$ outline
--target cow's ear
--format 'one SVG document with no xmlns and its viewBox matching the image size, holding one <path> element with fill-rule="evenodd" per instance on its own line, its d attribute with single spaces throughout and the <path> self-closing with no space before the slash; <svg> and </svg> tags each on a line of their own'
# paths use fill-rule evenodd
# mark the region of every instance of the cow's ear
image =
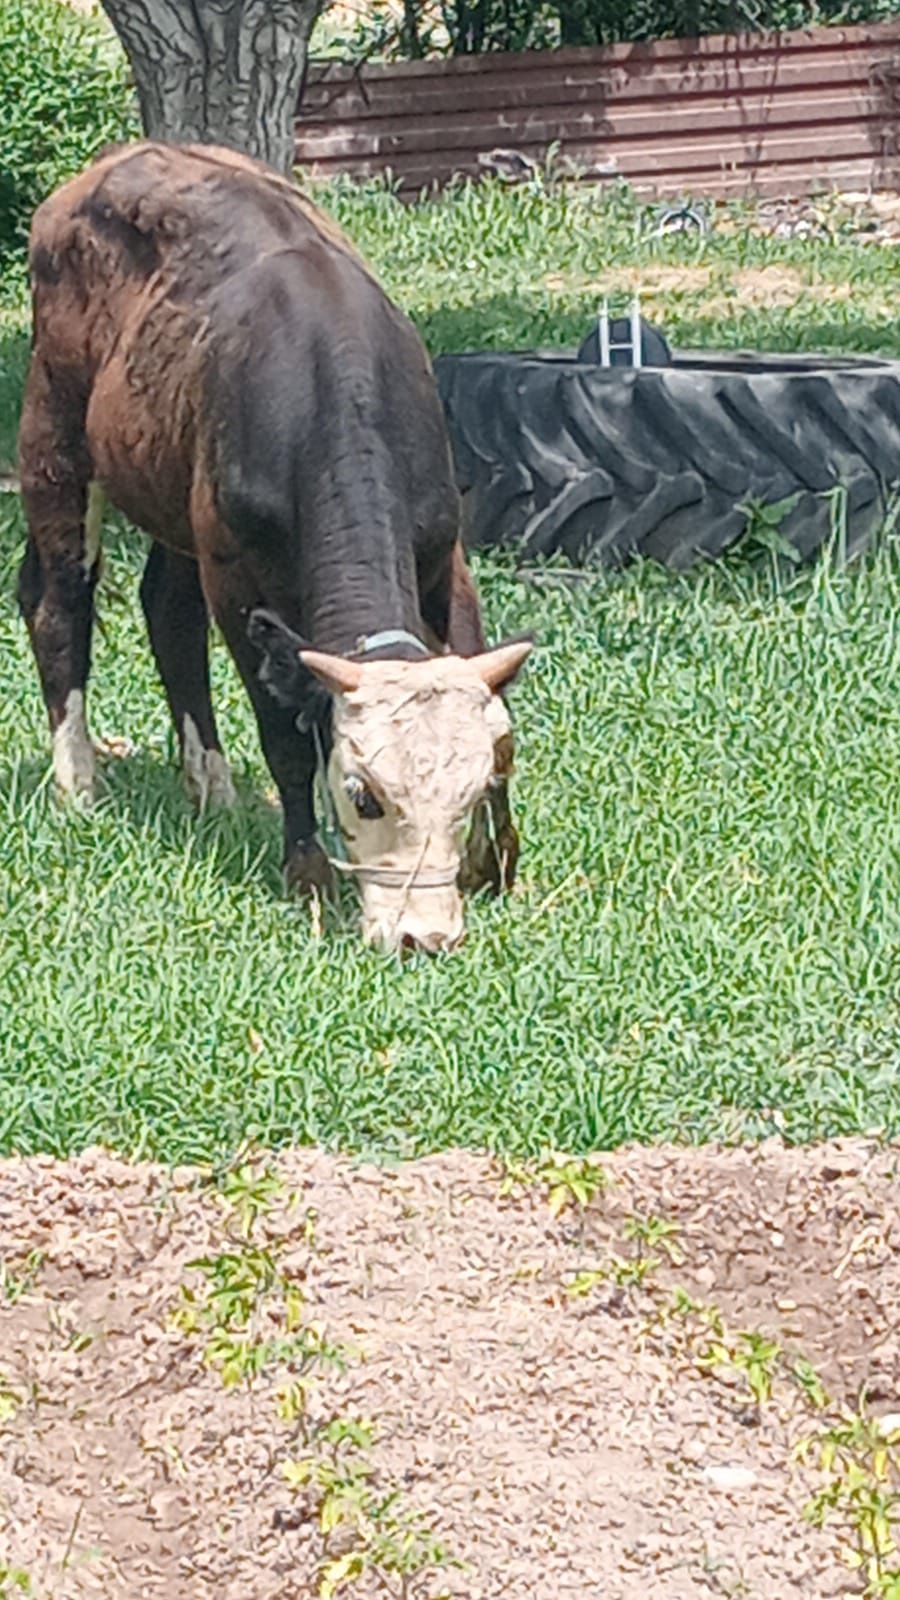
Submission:
<svg viewBox="0 0 900 1600">
<path fill-rule="evenodd" d="M 254 609 L 248 620 L 248 637 L 261 656 L 258 678 L 278 703 L 295 714 L 298 727 L 304 729 L 311 727 L 327 710 L 330 698 L 324 686 L 301 661 L 300 654 L 307 646 L 305 641 L 291 629 L 273 612 L 263 609 Z"/>
</svg>

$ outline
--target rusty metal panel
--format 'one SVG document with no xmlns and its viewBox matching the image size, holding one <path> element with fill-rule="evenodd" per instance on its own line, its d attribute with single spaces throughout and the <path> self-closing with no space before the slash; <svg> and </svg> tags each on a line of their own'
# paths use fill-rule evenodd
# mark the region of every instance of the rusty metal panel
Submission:
<svg viewBox="0 0 900 1600">
<path fill-rule="evenodd" d="M 362 177 L 390 172 L 402 190 L 413 191 L 482 171 L 478 156 L 498 147 L 511 148 L 540 163 L 552 145 L 575 173 L 590 178 L 616 170 L 643 194 L 789 194 L 832 185 L 900 187 L 900 21 L 864 27 L 801 30 L 783 35 L 715 36 L 694 40 L 476 57 L 366 68 L 359 73 L 329 63 L 313 67 L 297 122 L 297 161 L 316 178 L 344 171 Z"/>
</svg>

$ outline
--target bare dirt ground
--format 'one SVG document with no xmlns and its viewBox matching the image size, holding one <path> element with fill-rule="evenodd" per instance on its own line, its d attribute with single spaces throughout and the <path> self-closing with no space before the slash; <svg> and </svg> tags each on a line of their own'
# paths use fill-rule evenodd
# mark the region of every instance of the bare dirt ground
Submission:
<svg viewBox="0 0 900 1600">
<path fill-rule="evenodd" d="M 778 264 L 716 273 L 710 265 L 644 266 L 614 268 L 596 280 L 583 275 L 557 273 L 547 274 L 542 281 L 549 290 L 583 294 L 592 291 L 598 295 L 620 292 L 640 293 L 642 301 L 652 310 L 656 303 L 665 303 L 673 296 L 702 296 L 705 316 L 718 316 L 733 311 L 736 299 L 745 308 L 765 309 L 791 306 L 808 295 L 820 303 L 844 302 L 852 297 L 853 289 L 849 283 L 816 282 L 793 267 Z"/>
<path fill-rule="evenodd" d="M 384 1170 L 311 1151 L 290 1152 L 276 1164 L 300 1205 L 276 1204 L 263 1226 L 306 1296 L 306 1312 L 357 1352 L 345 1373 L 323 1376 L 311 1405 L 323 1414 L 362 1412 L 378 1422 L 373 1458 L 466 1564 L 409 1592 L 481 1600 L 646 1600 L 738 1595 L 767 1600 L 810 1600 L 860 1591 L 837 1557 L 834 1533 L 808 1527 L 801 1514 L 813 1484 L 791 1460 L 792 1444 L 815 1424 L 787 1369 L 758 1413 L 734 1377 L 719 1382 L 653 1319 L 668 1284 L 717 1305 L 730 1328 L 765 1330 L 815 1364 L 835 1398 L 855 1404 L 864 1384 L 874 1412 L 900 1412 L 900 1152 L 855 1139 L 793 1151 L 772 1140 L 756 1148 L 628 1149 L 602 1160 L 614 1183 L 588 1205 L 553 1216 L 540 1187 L 521 1187 L 502 1197 L 497 1163 L 460 1152 Z M 35 1595 L 60 1600 L 295 1600 L 316 1594 L 322 1538 L 303 1496 L 291 1496 L 280 1466 L 291 1446 L 272 1406 L 273 1379 L 228 1392 L 170 1316 L 191 1259 L 223 1248 L 223 1202 L 195 1170 L 126 1164 L 95 1150 L 64 1163 L 46 1157 L 0 1162 L 0 1257 L 6 1265 L 0 1301 L 0 1519 L 0 1561 L 26 1569 Z M 574 1274 L 635 1253 L 624 1223 L 636 1211 L 677 1222 L 684 1261 L 655 1270 L 656 1289 L 605 1282 L 578 1299 L 564 1290 Z M 351 1594 L 388 1593 L 368 1579 Z"/>
</svg>

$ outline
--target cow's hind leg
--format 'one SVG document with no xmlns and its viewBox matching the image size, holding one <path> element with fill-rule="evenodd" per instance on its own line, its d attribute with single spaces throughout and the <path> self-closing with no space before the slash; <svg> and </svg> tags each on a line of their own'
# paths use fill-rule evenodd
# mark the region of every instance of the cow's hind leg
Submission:
<svg viewBox="0 0 900 1600">
<path fill-rule="evenodd" d="M 513 886 L 519 855 L 518 834 L 512 820 L 509 796 L 509 781 L 513 764 L 513 735 L 507 718 L 507 728 L 496 740 L 494 773 L 486 802 L 476 808 L 464 853 L 459 883 L 465 891 L 474 892 L 486 887 L 498 893 Z M 421 598 L 424 622 L 452 652 L 464 657 L 475 655 L 487 649 L 477 594 L 461 544 L 457 542 L 441 582 Z"/>
<path fill-rule="evenodd" d="M 65 385 L 57 389 L 43 365 L 34 365 L 27 389 L 20 433 L 20 468 L 23 500 L 28 526 L 28 541 L 19 576 L 18 597 L 36 661 L 51 729 L 55 780 L 62 795 L 92 799 L 96 760 L 87 727 L 85 700 L 90 664 L 94 593 L 98 574 L 101 497 L 90 488 L 91 466 L 83 431 L 84 405 Z"/>
<path fill-rule="evenodd" d="M 187 795 L 203 810 L 209 804 L 232 805 L 236 798 L 228 766 L 220 744 L 210 694 L 208 647 L 209 618 L 196 560 L 154 543 L 141 582 L 141 599 L 154 656 L 176 728 Z"/>
</svg>

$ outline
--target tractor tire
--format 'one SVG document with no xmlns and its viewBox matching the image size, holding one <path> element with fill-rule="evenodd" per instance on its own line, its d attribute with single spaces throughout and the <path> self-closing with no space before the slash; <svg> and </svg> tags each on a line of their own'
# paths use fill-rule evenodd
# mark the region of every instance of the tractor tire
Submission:
<svg viewBox="0 0 900 1600">
<path fill-rule="evenodd" d="M 560 552 L 572 563 L 617 565 L 636 555 L 679 568 L 722 554 L 747 529 L 747 505 L 787 503 L 777 531 L 804 559 L 813 555 L 838 528 L 845 555 L 853 555 L 882 528 L 900 472 L 900 361 L 700 352 L 675 355 L 670 366 L 608 369 L 585 360 L 583 355 L 478 353 L 438 357 L 434 367 L 446 414 L 463 505 L 465 536 L 470 547 L 511 546 L 524 563 Z"/>
</svg>

